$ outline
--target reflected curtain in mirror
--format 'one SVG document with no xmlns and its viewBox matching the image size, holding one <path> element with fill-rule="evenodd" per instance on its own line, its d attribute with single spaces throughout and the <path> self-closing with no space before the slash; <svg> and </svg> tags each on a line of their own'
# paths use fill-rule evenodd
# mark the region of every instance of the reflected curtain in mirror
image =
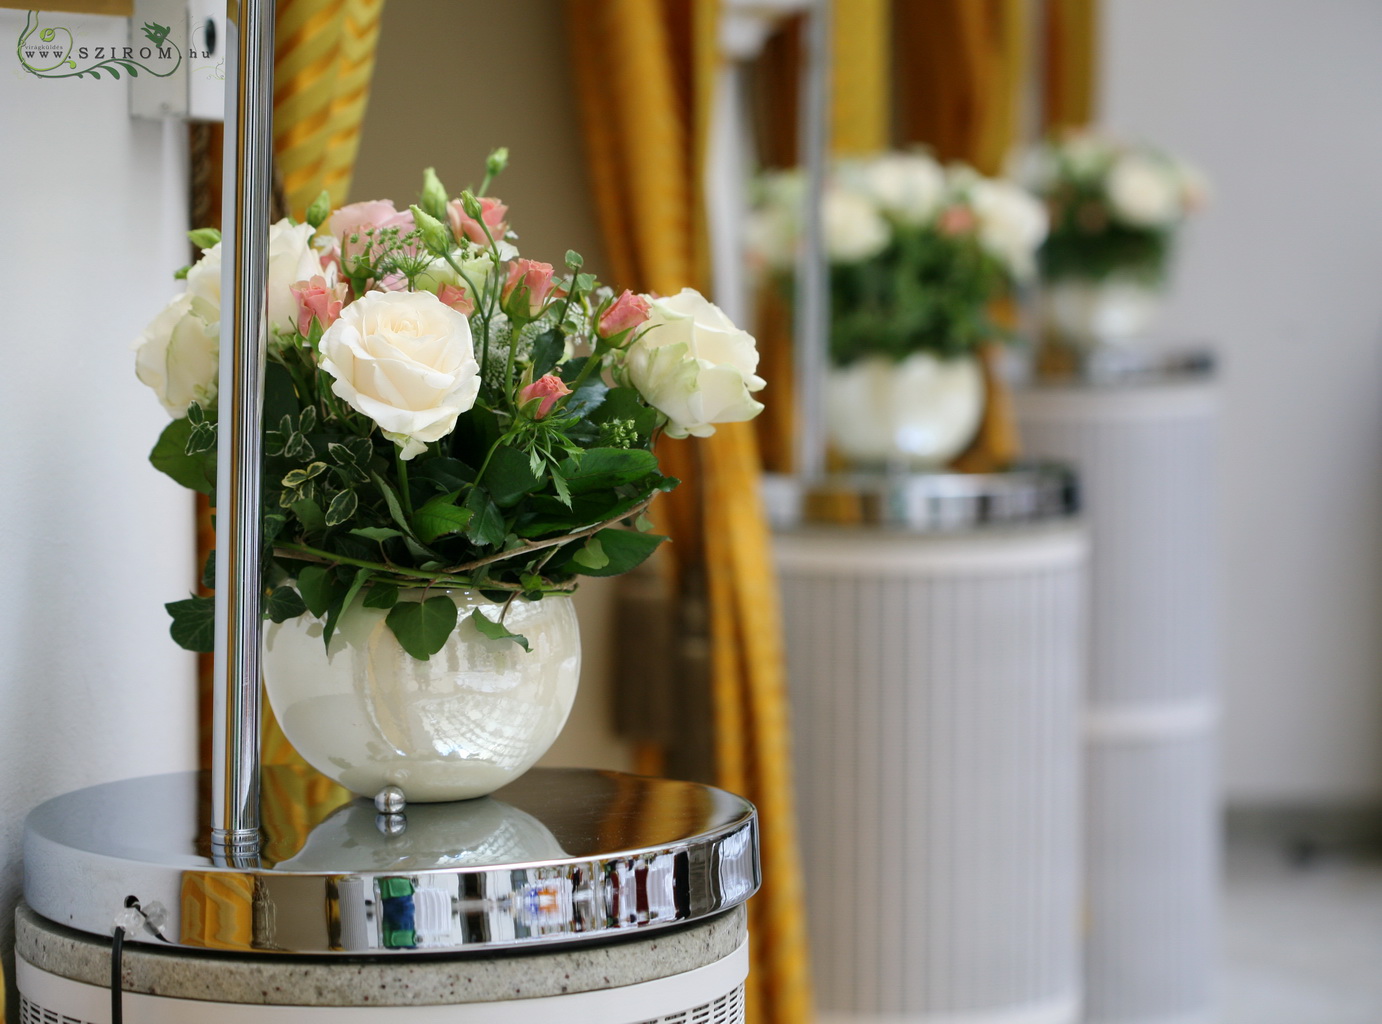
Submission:
<svg viewBox="0 0 1382 1024">
<path fill-rule="evenodd" d="M 752 426 L 727 423 L 709 438 L 669 442 L 658 453 L 683 485 L 660 500 L 656 518 L 671 536 L 677 586 L 686 590 L 703 580 L 708 622 L 717 783 L 756 802 L 761 815 L 764 886 L 750 905 L 753 965 L 746 987 L 750 1020 L 764 1024 L 802 1024 L 812 1019 L 800 872 L 796 843 L 784 669 L 775 575 L 759 494 L 759 459 Z M 716 57 L 716 3 L 704 0 L 569 0 L 567 7 L 574 70 L 583 114 L 588 158 L 599 216 L 616 278 L 639 290 L 673 293 L 685 286 L 704 287 L 707 276 L 701 174 Z M 790 390 L 785 380 L 772 387 L 772 402 Z"/>
</svg>

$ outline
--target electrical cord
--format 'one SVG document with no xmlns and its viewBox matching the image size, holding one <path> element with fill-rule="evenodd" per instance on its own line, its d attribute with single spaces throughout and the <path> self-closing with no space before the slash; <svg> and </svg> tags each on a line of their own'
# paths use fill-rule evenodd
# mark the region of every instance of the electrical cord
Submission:
<svg viewBox="0 0 1382 1024">
<path fill-rule="evenodd" d="M 125 930 L 123 926 L 117 926 L 114 931 L 112 950 L 111 973 L 111 1024 L 123 1024 L 123 994 L 121 961 Z"/>
</svg>

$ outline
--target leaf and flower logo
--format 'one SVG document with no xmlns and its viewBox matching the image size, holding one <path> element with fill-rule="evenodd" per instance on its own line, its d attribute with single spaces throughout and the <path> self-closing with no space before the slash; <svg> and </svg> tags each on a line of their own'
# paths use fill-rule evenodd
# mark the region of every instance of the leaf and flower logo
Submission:
<svg viewBox="0 0 1382 1024">
<path fill-rule="evenodd" d="M 29 10 L 15 48 L 21 66 L 27 73 L 44 78 L 90 78 L 100 80 L 105 74 L 118 81 L 122 72 L 132 78 L 143 72 L 158 78 L 169 78 L 182 67 L 184 56 L 180 48 L 168 40 L 173 28 L 153 22 L 146 22 L 142 27 L 145 45 L 82 45 L 66 26 L 41 27 L 38 11 Z"/>
</svg>

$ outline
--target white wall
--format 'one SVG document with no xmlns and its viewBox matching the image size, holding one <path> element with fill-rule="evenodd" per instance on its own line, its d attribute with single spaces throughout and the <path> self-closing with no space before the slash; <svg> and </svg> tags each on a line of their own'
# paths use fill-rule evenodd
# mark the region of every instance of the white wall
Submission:
<svg viewBox="0 0 1382 1024">
<path fill-rule="evenodd" d="M 22 822 L 31 807 L 52 795 L 99 781 L 190 768 L 195 764 L 195 678 L 193 661 L 168 639 L 163 603 L 185 596 L 194 579 L 191 499 L 147 464 L 146 454 L 168 419 L 151 392 L 135 380 L 130 342 L 173 292 L 171 272 L 186 262 L 185 129 L 130 121 L 126 80 L 43 80 L 19 71 L 12 46 L 25 22 L 23 11 L 0 10 L 0 350 L 0 731 L 0 948 L 12 984 L 12 910 L 20 891 Z M 92 45 L 125 42 L 125 20 L 63 15 L 60 20 Z"/>
<path fill-rule="evenodd" d="M 1225 400 L 1222 453 L 1224 644 L 1227 709 L 1224 774 L 1229 798 L 1238 802 L 1344 801 L 1382 797 L 1382 105 L 1382 3 L 1364 0 L 1104 0 L 1103 124 L 1119 133 L 1144 137 L 1199 162 L 1216 185 L 1213 206 L 1190 231 L 1164 326 L 1170 336 L 1211 339 L 1223 357 Z"/>
</svg>

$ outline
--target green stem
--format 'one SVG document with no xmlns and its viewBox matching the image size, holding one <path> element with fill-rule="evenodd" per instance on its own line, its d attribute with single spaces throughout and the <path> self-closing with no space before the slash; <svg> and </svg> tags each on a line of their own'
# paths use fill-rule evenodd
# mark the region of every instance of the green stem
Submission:
<svg viewBox="0 0 1382 1024">
<path fill-rule="evenodd" d="M 401 448 L 395 446 L 395 461 L 400 483 L 400 496 L 404 510 L 411 520 L 413 509 L 408 479 L 407 464 L 401 457 Z"/>
</svg>

